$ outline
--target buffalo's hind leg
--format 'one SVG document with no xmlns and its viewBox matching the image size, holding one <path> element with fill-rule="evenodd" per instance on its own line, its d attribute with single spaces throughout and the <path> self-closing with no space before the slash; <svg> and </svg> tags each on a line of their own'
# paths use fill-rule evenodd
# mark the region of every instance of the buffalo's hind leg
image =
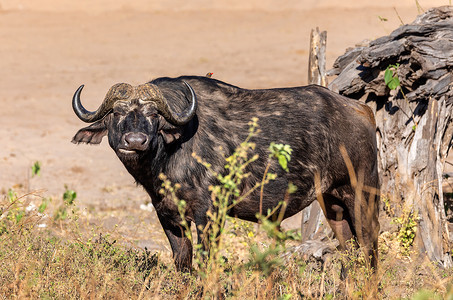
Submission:
<svg viewBox="0 0 453 300">
<path fill-rule="evenodd" d="M 323 194 L 323 202 L 321 205 L 324 211 L 325 216 L 336 237 L 340 244 L 340 250 L 347 250 L 347 242 L 351 239 L 356 235 L 352 223 L 348 208 L 344 204 L 343 202 L 336 197 L 330 194 Z"/>
<path fill-rule="evenodd" d="M 378 238 L 379 226 L 377 210 L 377 195 L 366 193 L 362 193 L 362 198 L 356 199 L 355 190 L 349 185 L 345 185 L 335 189 L 332 193 L 328 193 L 323 194 L 324 210 L 325 215 L 328 222 L 340 243 L 341 250 L 348 250 L 348 246 L 347 241 L 353 239 L 354 244 L 358 242 L 370 266 L 376 270 L 378 253 Z M 356 210 L 355 203 L 360 201 L 360 206 Z"/>
</svg>

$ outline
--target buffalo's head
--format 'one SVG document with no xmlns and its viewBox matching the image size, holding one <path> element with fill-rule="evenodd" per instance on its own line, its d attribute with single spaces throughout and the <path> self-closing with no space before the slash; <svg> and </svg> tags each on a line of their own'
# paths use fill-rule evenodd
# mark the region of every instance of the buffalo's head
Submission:
<svg viewBox="0 0 453 300">
<path fill-rule="evenodd" d="M 135 159 L 148 152 L 157 149 L 160 135 L 166 144 L 171 144 L 181 137 L 183 125 L 187 124 L 195 115 L 197 108 L 197 102 L 195 94 L 191 86 L 184 81 L 176 95 L 182 95 L 183 100 L 178 106 L 186 105 L 180 112 L 176 112 L 169 104 L 157 86 L 151 83 L 135 86 L 123 83 L 117 84 L 110 88 L 101 106 L 93 112 L 87 110 L 81 105 L 80 96 L 83 85 L 78 88 L 73 97 L 72 104 L 75 113 L 82 121 L 93 124 L 79 130 L 72 140 L 73 143 L 80 143 L 99 144 L 104 136 L 108 135 L 109 144 L 121 160 Z M 189 99 L 188 107 L 185 99 Z"/>
</svg>

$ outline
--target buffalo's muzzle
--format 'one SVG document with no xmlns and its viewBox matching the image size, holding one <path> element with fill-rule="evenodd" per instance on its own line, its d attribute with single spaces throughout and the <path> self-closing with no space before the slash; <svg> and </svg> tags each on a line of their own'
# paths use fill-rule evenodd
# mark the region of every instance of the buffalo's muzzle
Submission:
<svg viewBox="0 0 453 300">
<path fill-rule="evenodd" d="M 146 134 L 139 132 L 128 132 L 122 136 L 122 138 L 120 150 L 123 150 L 123 152 L 130 151 L 143 151 L 147 150 L 149 143 L 150 139 L 149 138 Z"/>
</svg>

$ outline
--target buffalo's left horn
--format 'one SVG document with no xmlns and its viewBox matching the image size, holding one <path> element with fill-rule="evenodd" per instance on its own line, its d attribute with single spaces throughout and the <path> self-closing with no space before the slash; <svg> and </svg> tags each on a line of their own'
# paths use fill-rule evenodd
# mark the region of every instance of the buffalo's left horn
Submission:
<svg viewBox="0 0 453 300">
<path fill-rule="evenodd" d="M 190 104 L 185 110 L 179 113 L 173 111 L 168 104 L 167 100 L 163 96 L 161 93 L 157 99 L 153 99 L 156 103 L 159 111 L 164 117 L 168 122 L 174 125 L 185 125 L 194 117 L 197 110 L 197 101 L 195 93 L 193 89 L 187 82 L 183 81 L 185 85 L 189 90 L 191 95 Z"/>
</svg>

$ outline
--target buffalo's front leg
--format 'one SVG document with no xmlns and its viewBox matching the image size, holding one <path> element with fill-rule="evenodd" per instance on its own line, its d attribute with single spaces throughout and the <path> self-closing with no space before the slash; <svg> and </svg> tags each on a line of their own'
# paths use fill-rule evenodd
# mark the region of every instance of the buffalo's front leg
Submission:
<svg viewBox="0 0 453 300">
<path fill-rule="evenodd" d="M 177 270 L 187 272 L 191 270 L 192 262 L 192 256 L 193 248 L 191 240 L 185 235 L 184 228 L 179 225 L 175 225 L 159 216 L 159 219 L 161 223 L 165 233 L 170 243 L 172 249 L 174 262 Z M 188 222 L 189 227 L 190 229 L 190 222 Z"/>
</svg>

